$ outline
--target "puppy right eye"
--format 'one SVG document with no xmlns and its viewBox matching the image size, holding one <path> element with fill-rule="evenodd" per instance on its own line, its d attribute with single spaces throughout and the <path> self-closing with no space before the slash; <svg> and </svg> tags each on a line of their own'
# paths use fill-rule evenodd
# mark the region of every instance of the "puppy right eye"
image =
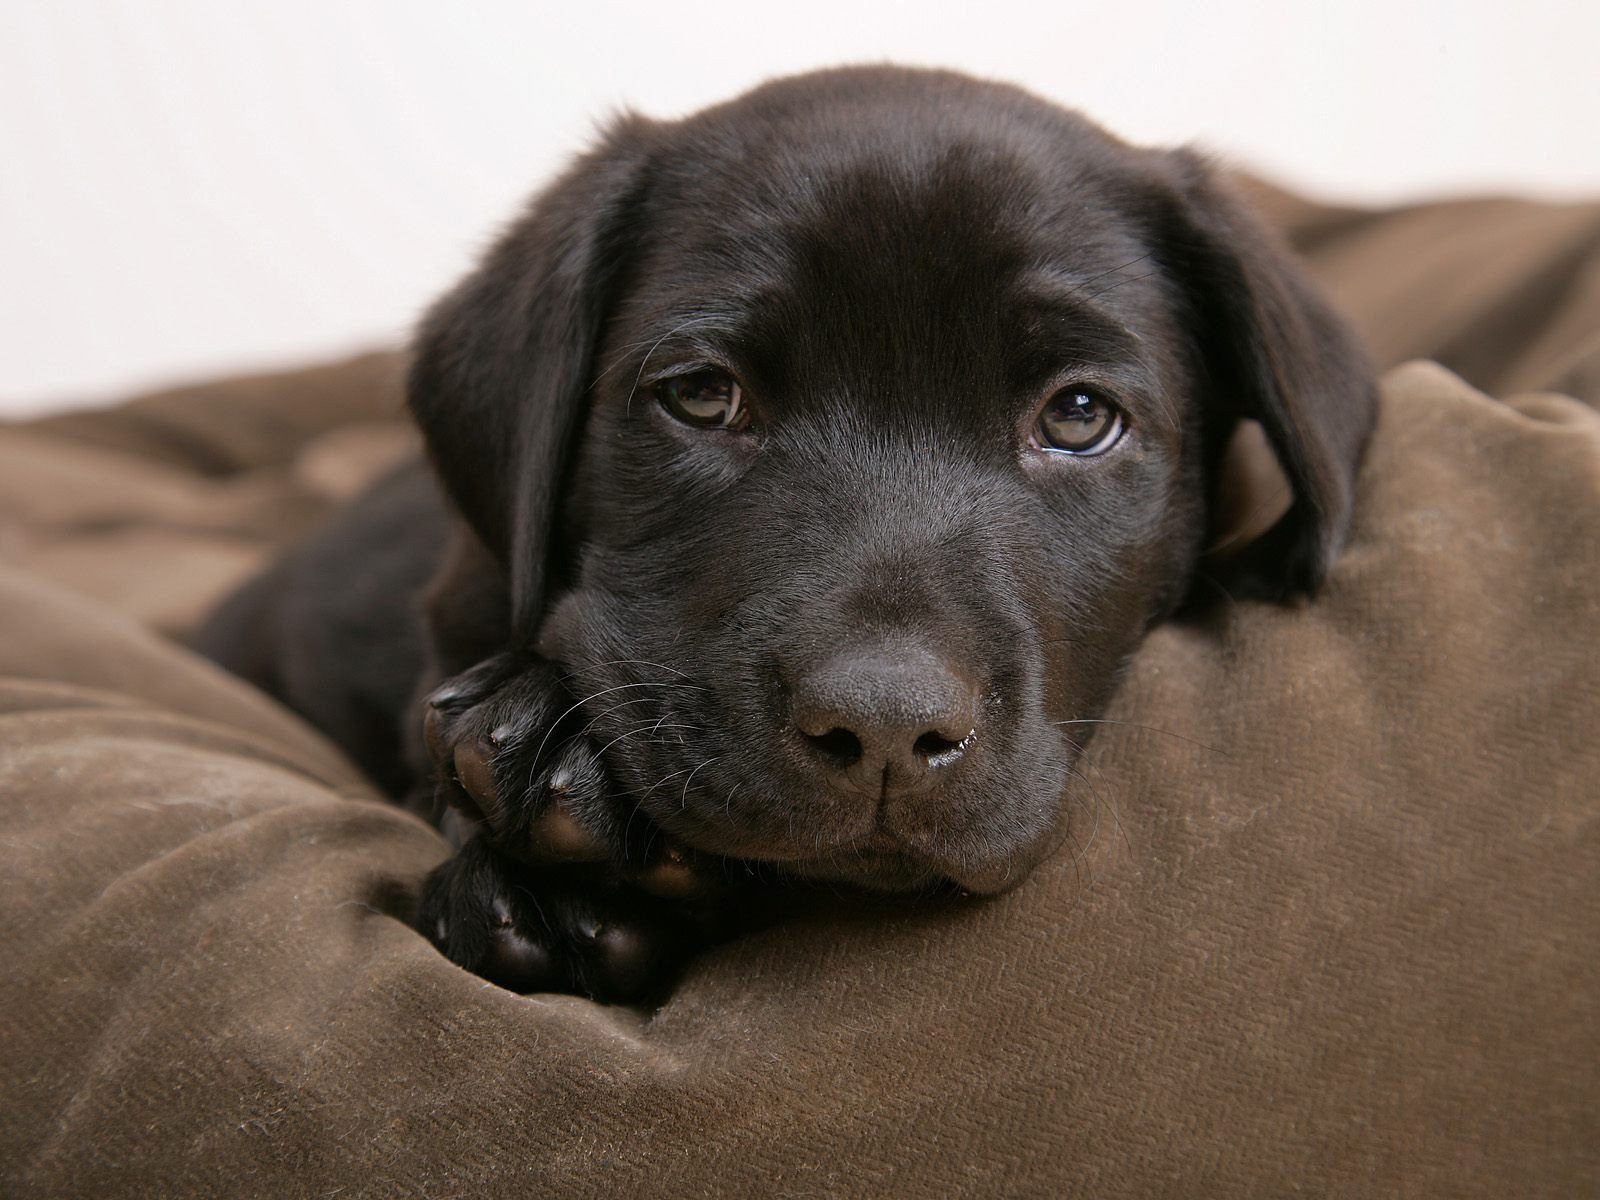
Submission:
<svg viewBox="0 0 1600 1200">
<path fill-rule="evenodd" d="M 662 407 L 678 421 L 699 428 L 743 429 L 748 423 L 748 413 L 743 404 L 742 390 L 738 382 L 728 373 L 716 368 L 705 368 L 662 380 L 653 390 Z"/>
</svg>

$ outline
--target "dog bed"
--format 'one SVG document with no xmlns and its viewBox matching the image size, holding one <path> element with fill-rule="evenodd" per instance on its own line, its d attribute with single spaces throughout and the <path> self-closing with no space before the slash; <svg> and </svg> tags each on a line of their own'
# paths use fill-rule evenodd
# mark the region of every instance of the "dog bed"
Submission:
<svg viewBox="0 0 1600 1200">
<path fill-rule="evenodd" d="M 0 917 L 7 954 L 0 1000 L 0 1191 L 7 1195 L 480 1196 L 1239 1195 L 1579 1196 L 1600 1188 L 1600 737 L 1600 206 L 1471 201 L 1378 212 L 1321 206 L 1254 184 L 1254 195 L 1363 326 L 1389 369 L 1349 547 L 1319 600 L 1292 608 L 1232 602 L 1151 635 L 1090 749 L 1068 848 L 1007 897 L 931 910 L 851 899 L 703 955 L 655 1012 L 506 992 L 452 967 L 395 916 L 447 847 L 431 829 L 380 801 L 341 755 L 291 715 L 177 644 L 200 612 L 245 571 L 414 446 L 399 415 L 399 355 L 209 384 L 0 428 Z"/>
</svg>

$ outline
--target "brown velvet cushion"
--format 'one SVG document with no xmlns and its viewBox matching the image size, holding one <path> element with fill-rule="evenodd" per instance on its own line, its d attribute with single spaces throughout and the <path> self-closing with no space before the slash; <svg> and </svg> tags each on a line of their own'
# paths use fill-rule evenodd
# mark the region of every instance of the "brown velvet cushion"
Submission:
<svg viewBox="0 0 1600 1200">
<path fill-rule="evenodd" d="M 0 660 L 18 677 L 0 686 L 0 790 L 5 931 L 4 1156 L 12 1195 L 198 1194 L 883 1195 L 1331 1193 L 1478 1195 L 1579 1194 L 1596 1179 L 1596 992 L 1600 655 L 1600 416 L 1570 399 L 1490 402 L 1439 368 L 1420 364 L 1390 376 L 1351 545 L 1322 600 L 1300 609 L 1226 606 L 1208 624 L 1158 630 L 1094 743 L 1075 809 L 1076 847 L 1002 900 L 937 912 L 877 912 L 862 902 L 731 945 L 700 960 L 658 1014 L 506 993 L 454 969 L 384 910 L 444 852 L 432 831 L 372 799 L 314 736 L 190 658 L 94 608 L 11 577 L 0 594 Z"/>
<path fill-rule="evenodd" d="M 180 632 L 212 594 L 396 452 L 392 358 L 248 385 L 248 442 L 228 443 L 227 384 L 157 406 L 160 422 L 88 415 L 0 430 L 0 662 L 0 1195 L 645 1195 L 1588 1195 L 1600 1188 L 1600 747 L 1600 415 L 1551 394 L 1496 403 L 1435 365 L 1390 374 L 1350 546 L 1323 598 L 1297 608 L 1223 604 L 1206 622 L 1158 629 L 1137 659 L 1072 797 L 1073 846 L 1006 898 L 927 912 L 851 901 L 704 956 L 657 1013 L 506 993 L 451 967 L 391 914 L 445 849 L 434 833 L 372 797 L 341 757 L 283 711 L 129 619 Z M 1461 293 L 1472 292 L 1471 205 L 1364 215 L 1261 194 L 1327 277 L 1367 256 L 1339 287 L 1362 321 L 1415 350 L 1469 357 L 1475 338 L 1443 329 L 1423 307 L 1438 258 L 1376 251 L 1398 220 L 1424 248 L 1446 232 Z M 1483 333 L 1514 328 L 1482 370 L 1586 389 L 1583 321 L 1592 267 L 1563 236 L 1573 210 L 1513 205 L 1526 271 L 1472 300 L 1433 280 L 1439 303 Z M 350 388 L 336 404 L 318 389 L 337 376 Z"/>
</svg>

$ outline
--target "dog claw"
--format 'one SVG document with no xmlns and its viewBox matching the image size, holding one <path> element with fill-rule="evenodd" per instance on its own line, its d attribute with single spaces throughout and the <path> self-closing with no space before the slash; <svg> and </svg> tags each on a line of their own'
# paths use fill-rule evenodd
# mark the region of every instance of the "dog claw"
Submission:
<svg viewBox="0 0 1600 1200">
<path fill-rule="evenodd" d="M 430 711 L 438 712 L 458 707 L 464 699 L 469 696 L 471 689 L 459 679 L 444 682 L 432 690 L 424 699 Z"/>
</svg>

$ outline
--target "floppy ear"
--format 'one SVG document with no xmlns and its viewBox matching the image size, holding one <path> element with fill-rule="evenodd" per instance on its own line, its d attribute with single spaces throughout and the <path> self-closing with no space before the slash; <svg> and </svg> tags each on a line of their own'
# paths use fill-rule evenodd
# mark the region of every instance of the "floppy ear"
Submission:
<svg viewBox="0 0 1600 1200">
<path fill-rule="evenodd" d="M 1166 244 L 1188 292 L 1197 351 L 1205 371 L 1209 425 L 1206 457 L 1214 522 L 1225 448 L 1242 419 L 1258 421 L 1291 487 L 1287 511 L 1264 533 L 1231 554 L 1220 546 L 1206 573 L 1221 577 L 1231 593 L 1278 598 L 1316 591 L 1341 547 L 1351 516 L 1355 475 L 1376 414 L 1375 373 L 1361 342 L 1288 254 L 1192 151 L 1175 151 L 1167 159 L 1176 174 Z"/>
<path fill-rule="evenodd" d="M 475 270 L 431 309 L 418 330 L 408 386 L 410 408 L 423 432 L 431 459 L 445 488 L 492 555 L 504 566 L 510 586 L 514 635 L 531 645 L 544 605 L 566 463 L 581 429 L 600 331 L 630 252 L 630 231 L 642 188 L 649 121 L 627 116 L 612 126 L 600 144 L 551 185 L 490 249 Z"/>
</svg>

